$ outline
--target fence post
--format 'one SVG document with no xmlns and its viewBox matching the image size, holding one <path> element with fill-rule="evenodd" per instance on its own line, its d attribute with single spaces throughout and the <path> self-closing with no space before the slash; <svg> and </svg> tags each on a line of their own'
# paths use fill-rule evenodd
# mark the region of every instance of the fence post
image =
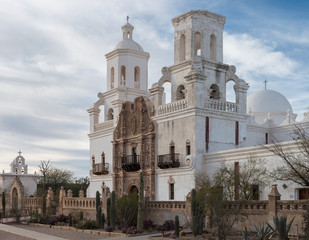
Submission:
<svg viewBox="0 0 309 240">
<path fill-rule="evenodd" d="M 277 185 L 278 184 L 273 184 L 272 187 L 271 191 L 268 196 L 268 211 L 269 217 L 273 217 L 277 216 L 277 200 L 280 200 L 281 196 L 282 195 L 278 192 Z"/>
</svg>

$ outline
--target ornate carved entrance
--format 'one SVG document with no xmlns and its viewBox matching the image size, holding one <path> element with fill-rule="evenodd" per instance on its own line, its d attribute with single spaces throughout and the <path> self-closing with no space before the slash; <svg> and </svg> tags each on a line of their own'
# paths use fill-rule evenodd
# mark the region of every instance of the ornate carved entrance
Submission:
<svg viewBox="0 0 309 240">
<path fill-rule="evenodd" d="M 144 184 L 145 188 L 148 186 L 150 198 L 154 200 L 155 188 L 155 122 L 150 118 L 153 107 L 150 101 L 145 97 L 139 97 L 135 99 L 134 103 L 128 102 L 123 103 L 118 122 L 113 134 L 114 135 L 113 148 L 113 187 L 118 197 L 132 192 L 132 188 L 129 186 L 135 186 L 138 191 L 139 189 L 139 173 L 141 170 L 144 174 Z"/>
</svg>

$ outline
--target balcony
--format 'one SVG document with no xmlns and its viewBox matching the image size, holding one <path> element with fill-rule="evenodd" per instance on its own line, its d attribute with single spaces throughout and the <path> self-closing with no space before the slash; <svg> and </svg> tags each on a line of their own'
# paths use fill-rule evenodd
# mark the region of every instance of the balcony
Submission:
<svg viewBox="0 0 309 240">
<path fill-rule="evenodd" d="M 181 155 L 177 153 L 174 154 L 170 154 L 160 155 L 157 156 L 157 166 L 162 169 L 172 168 L 176 168 L 180 167 L 179 156 Z"/>
<path fill-rule="evenodd" d="M 92 169 L 92 173 L 96 175 L 104 175 L 108 174 L 109 164 L 107 163 L 95 163 L 94 165 L 93 163 Z"/>
<path fill-rule="evenodd" d="M 122 169 L 127 172 L 132 172 L 139 171 L 141 169 L 140 164 L 141 156 L 139 155 L 128 155 L 121 157 Z"/>
</svg>

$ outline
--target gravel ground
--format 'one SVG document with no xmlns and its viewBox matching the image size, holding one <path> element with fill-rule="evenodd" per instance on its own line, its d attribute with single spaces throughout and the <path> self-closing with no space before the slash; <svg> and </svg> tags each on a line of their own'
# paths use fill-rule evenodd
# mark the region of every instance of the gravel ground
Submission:
<svg viewBox="0 0 309 240">
<path fill-rule="evenodd" d="M 36 226 L 19 224 L 11 224 L 12 226 L 38 232 L 54 236 L 59 237 L 65 238 L 71 240 L 85 240 L 83 239 L 92 240 L 98 240 L 103 239 L 108 237 L 109 236 L 96 235 L 88 233 L 78 232 L 70 230 L 59 229 L 53 228 L 49 228 Z M 23 239 L 28 239 L 26 238 L 16 238 L 17 239 L 16 240 Z M 0 239 L 10 239 L 8 238 L 2 238 L 0 234 Z M 12 240 L 14 239 L 15 240 L 13 237 Z"/>
</svg>

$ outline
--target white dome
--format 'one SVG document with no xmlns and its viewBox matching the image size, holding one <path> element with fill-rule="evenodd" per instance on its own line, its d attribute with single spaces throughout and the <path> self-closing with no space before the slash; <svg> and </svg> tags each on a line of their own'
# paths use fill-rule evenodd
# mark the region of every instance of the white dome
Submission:
<svg viewBox="0 0 309 240">
<path fill-rule="evenodd" d="M 292 108 L 288 100 L 281 94 L 275 91 L 271 90 L 262 90 L 252 93 L 247 99 L 247 113 L 250 113 L 250 111 L 253 113 L 287 113 L 289 109 L 290 114 L 294 113 L 293 112 Z"/>
<path fill-rule="evenodd" d="M 120 41 L 116 46 L 114 49 L 114 50 L 119 49 L 129 49 L 138 51 L 142 51 L 142 52 L 144 51 L 142 47 L 137 43 L 131 39 L 127 39 Z"/>
</svg>

